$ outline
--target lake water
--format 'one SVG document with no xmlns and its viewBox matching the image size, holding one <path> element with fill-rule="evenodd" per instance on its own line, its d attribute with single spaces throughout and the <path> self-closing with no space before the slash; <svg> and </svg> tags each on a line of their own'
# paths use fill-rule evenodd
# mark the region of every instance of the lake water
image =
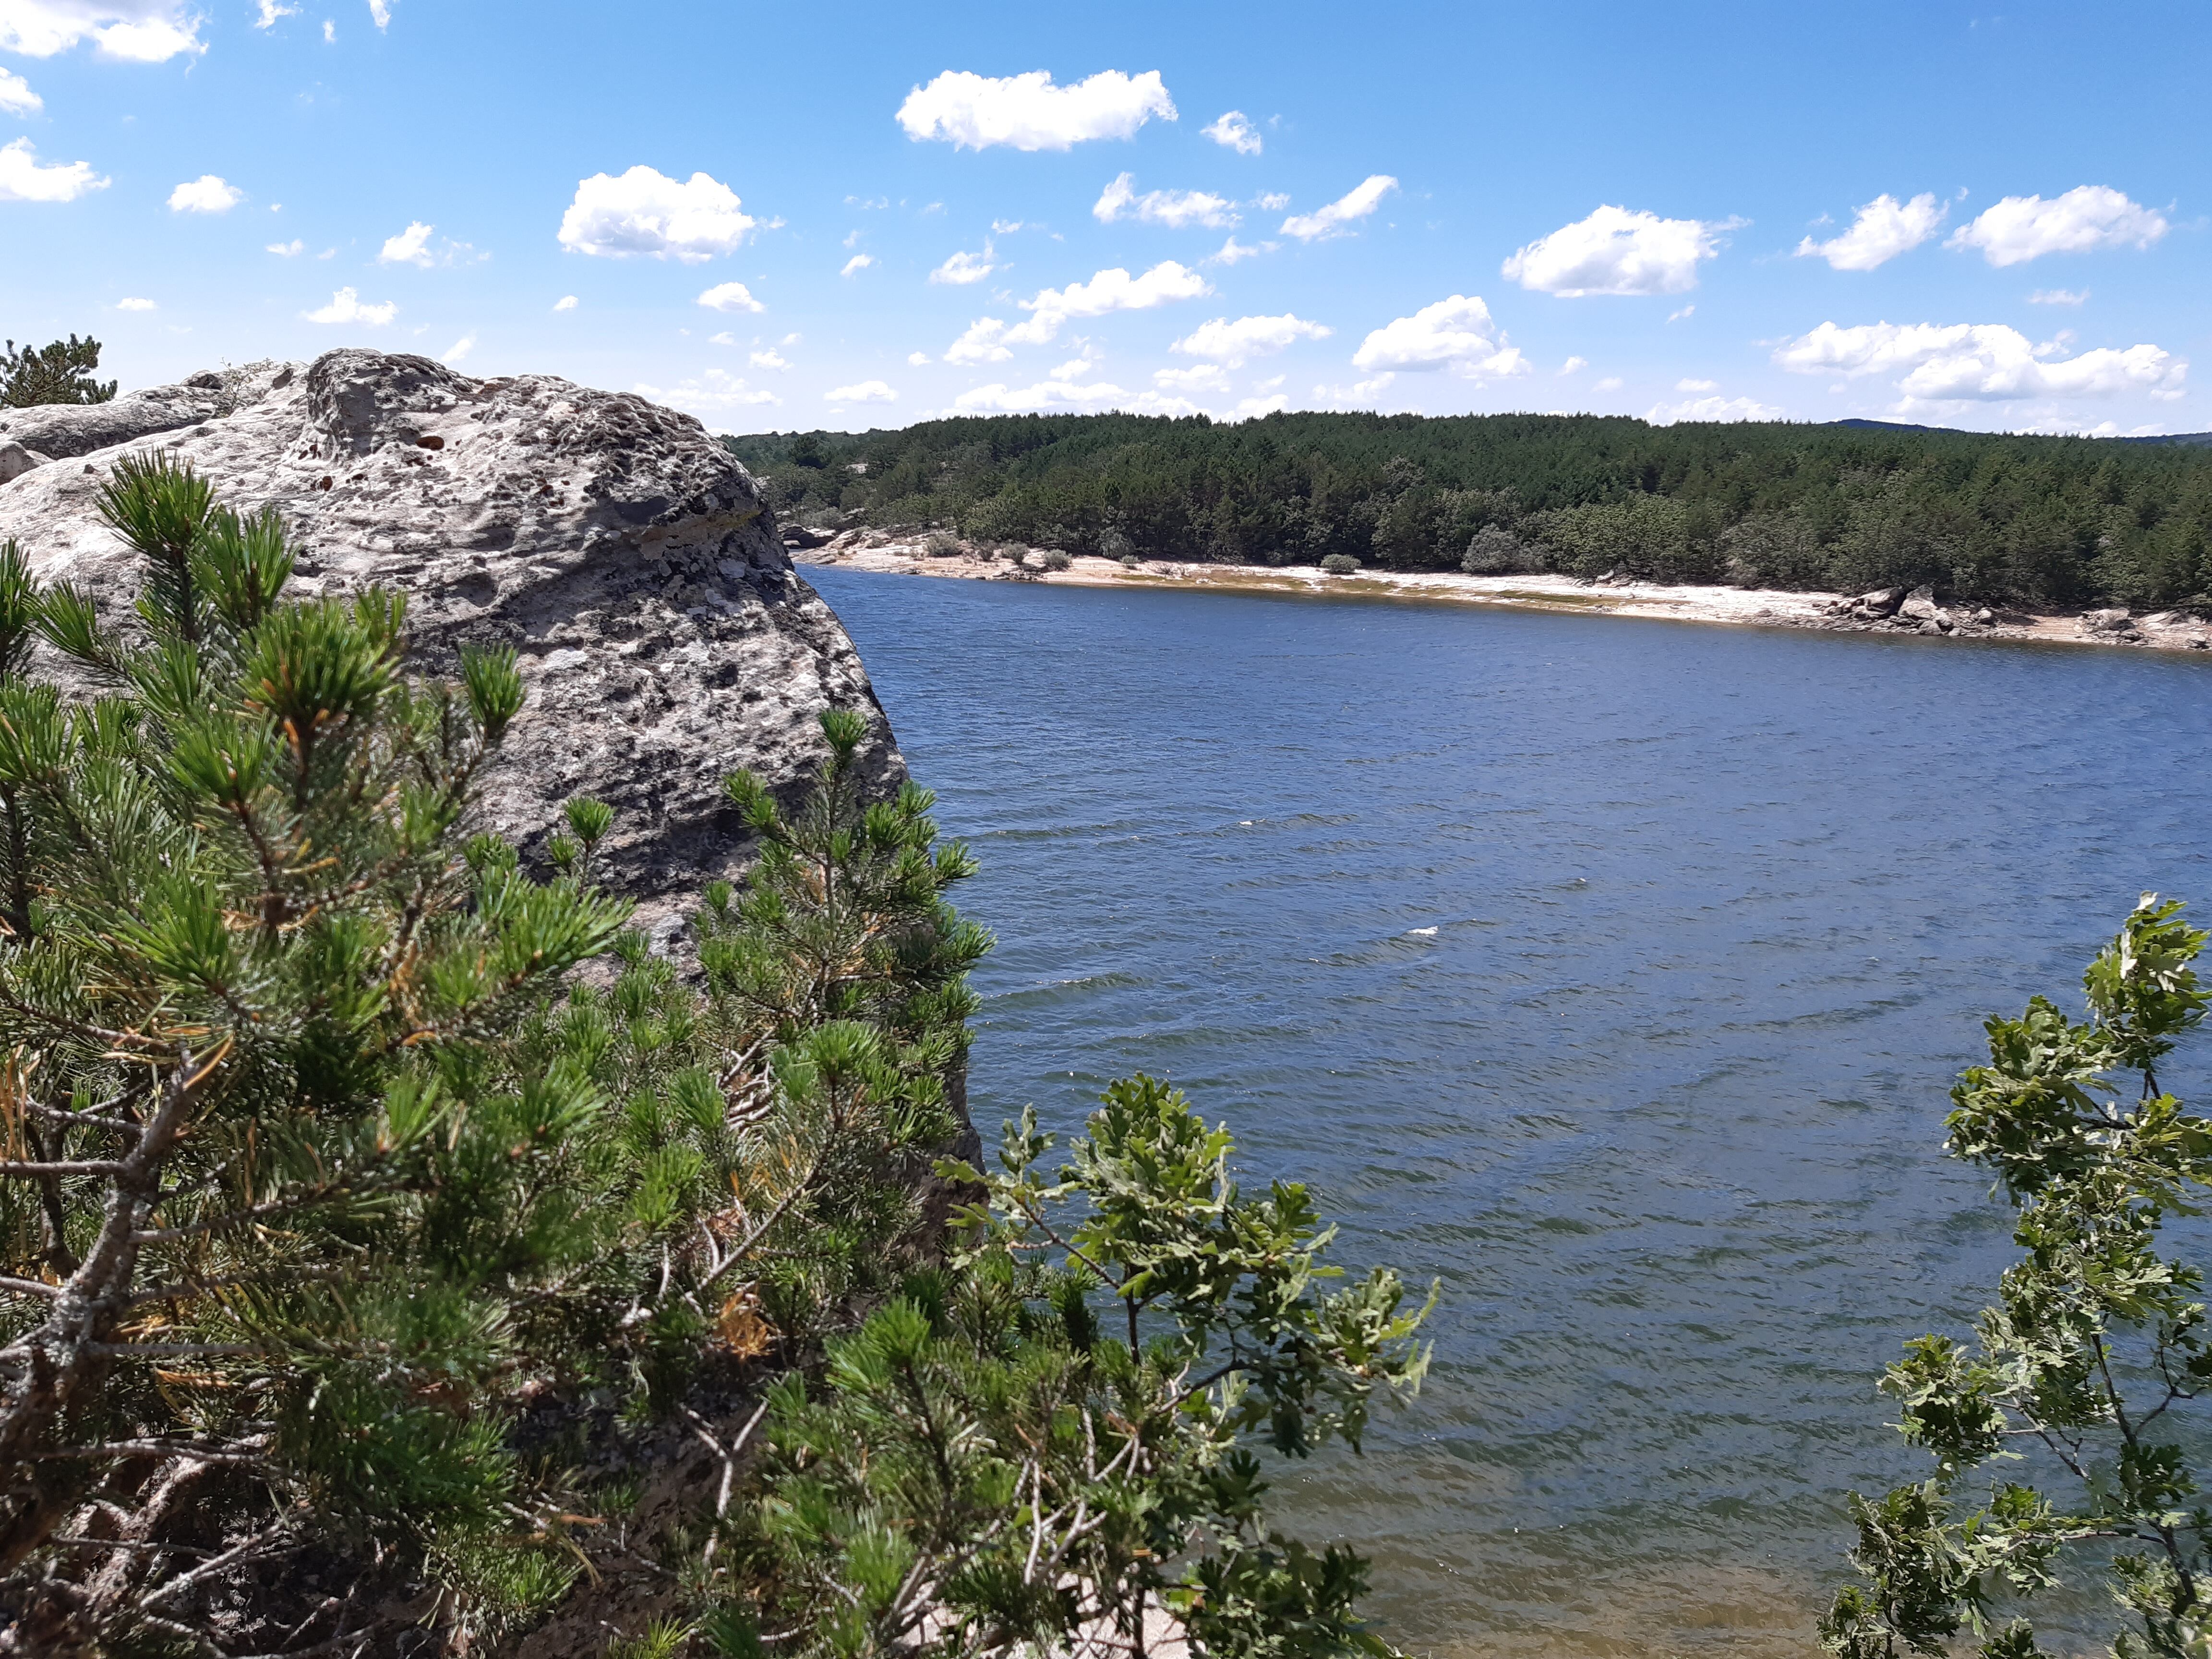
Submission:
<svg viewBox="0 0 2212 1659">
<path fill-rule="evenodd" d="M 1981 1053 L 1978 1020 L 2042 990 L 2077 1008 L 2080 964 L 2146 887 L 2212 903 L 2212 663 L 2173 655 L 1681 625 L 1492 611 L 930 580 L 830 569 L 809 573 L 857 641 L 915 776 L 982 862 L 959 902 L 1000 939 L 983 969 L 971 1100 L 987 1139 L 1026 1101 L 1057 1128 L 1077 1125 L 1106 1079 L 1140 1068 L 1171 1076 L 1237 1132 L 1247 1177 L 1301 1176 L 1344 1223 L 1340 1257 L 1443 1281 L 1431 1382 L 1358 1460 L 1333 1455 L 1283 1476 L 1286 1521 L 1370 1553 L 1385 1635 L 1418 1654 L 1803 1654 L 1850 1540 L 1842 1494 L 1922 1476 L 1871 1384 L 1905 1337 L 1961 1323 L 2011 1255 L 2008 1220 L 1979 1174 L 1940 1156 L 1946 1088 Z"/>
</svg>

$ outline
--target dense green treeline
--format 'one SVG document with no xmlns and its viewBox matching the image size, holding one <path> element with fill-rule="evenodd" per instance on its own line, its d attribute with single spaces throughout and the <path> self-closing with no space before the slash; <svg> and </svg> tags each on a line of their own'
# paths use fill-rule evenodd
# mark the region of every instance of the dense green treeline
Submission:
<svg viewBox="0 0 2212 1659">
<path fill-rule="evenodd" d="M 1333 554 L 1394 569 L 1564 573 L 1841 590 L 1929 583 L 1950 595 L 2035 605 L 2118 603 L 2142 608 L 2212 606 L 2212 453 L 2198 447 L 1938 431 L 1776 423 L 1650 425 L 1633 418 L 1521 415 L 1437 418 L 1361 414 L 1285 414 L 1244 423 L 1127 416 L 1026 416 L 927 422 L 900 431 L 760 434 L 725 441 L 763 481 L 787 522 L 952 526 L 970 536 L 1109 554 L 1262 564 L 1311 563 Z"/>
</svg>

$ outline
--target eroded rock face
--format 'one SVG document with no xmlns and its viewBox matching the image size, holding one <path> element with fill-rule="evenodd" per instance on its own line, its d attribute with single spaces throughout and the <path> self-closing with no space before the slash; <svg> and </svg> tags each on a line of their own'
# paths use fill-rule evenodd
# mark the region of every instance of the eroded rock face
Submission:
<svg viewBox="0 0 2212 1659">
<path fill-rule="evenodd" d="M 310 366 L 263 364 L 208 387 L 191 383 L 64 414 L 189 409 L 191 419 L 85 451 L 55 450 L 52 434 L 16 441 L 53 459 L 0 486 L 0 539 L 17 538 L 41 579 L 77 582 L 120 618 L 139 586 L 136 560 L 97 520 L 94 500 L 113 461 L 134 448 L 166 447 L 214 482 L 220 500 L 241 510 L 274 505 L 303 550 L 294 592 L 340 593 L 374 585 L 405 591 L 418 658 L 428 672 L 445 672 L 465 641 L 512 642 L 531 694 L 485 792 L 488 818 L 528 848 L 541 844 L 568 796 L 592 793 L 618 809 L 605 866 L 610 878 L 661 921 L 707 878 L 735 871 L 747 858 L 720 787 L 724 774 L 745 767 L 787 799 L 797 795 L 824 753 L 816 717 L 827 705 L 856 708 L 871 721 L 866 758 L 875 783 L 893 787 L 904 768 L 853 645 L 829 607 L 793 572 L 752 479 L 694 419 L 634 397 L 586 389 L 547 375 L 476 380 L 422 357 L 351 349 L 328 353 Z"/>
<path fill-rule="evenodd" d="M 179 429 L 214 416 L 228 403 L 224 376 L 212 372 L 198 374 L 181 385 L 151 388 L 95 405 L 55 404 L 0 410 L 0 444 L 12 442 L 42 457 L 56 459 L 80 456 L 156 434 Z M 265 382 L 280 365 L 258 364 L 234 374 L 246 383 Z"/>
</svg>

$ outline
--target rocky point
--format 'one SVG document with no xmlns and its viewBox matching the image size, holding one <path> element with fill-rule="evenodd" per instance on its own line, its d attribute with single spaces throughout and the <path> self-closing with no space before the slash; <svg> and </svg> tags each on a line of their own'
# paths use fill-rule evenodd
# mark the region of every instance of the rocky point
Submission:
<svg viewBox="0 0 2212 1659">
<path fill-rule="evenodd" d="M 114 461 L 135 449 L 165 448 L 211 481 L 221 501 L 244 512 L 274 506 L 300 550 L 295 594 L 340 594 L 377 585 L 406 592 L 416 658 L 431 672 L 447 669 L 463 642 L 511 643 L 531 695 L 485 790 L 489 823 L 530 848 L 543 842 L 568 796 L 592 793 L 618 811 L 605 869 L 665 936 L 684 896 L 746 861 L 720 781 L 742 767 L 793 799 L 823 753 L 816 716 L 827 705 L 860 709 L 872 726 L 865 753 L 873 784 L 894 787 L 904 767 L 854 647 L 830 609 L 796 575 L 753 479 L 694 418 L 629 395 L 591 390 L 549 375 L 475 380 L 420 356 L 347 349 L 303 364 L 259 363 L 94 405 L 0 411 L 0 540 L 15 539 L 40 580 L 76 583 L 119 618 L 139 586 L 134 557 L 98 519 L 95 498 Z"/>
</svg>

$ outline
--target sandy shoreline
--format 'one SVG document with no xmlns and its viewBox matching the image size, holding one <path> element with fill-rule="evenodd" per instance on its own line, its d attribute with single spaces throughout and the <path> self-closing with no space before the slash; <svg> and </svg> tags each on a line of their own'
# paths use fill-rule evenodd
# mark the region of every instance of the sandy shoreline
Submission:
<svg viewBox="0 0 2212 1659">
<path fill-rule="evenodd" d="M 2115 611 L 2039 613 L 1905 601 L 1901 614 L 1884 615 L 1848 595 L 1702 586 L 1596 582 L 1557 574 L 1495 576 L 1363 570 L 1350 575 L 1327 575 L 1310 567 L 1271 568 L 1146 560 L 1133 568 L 1103 557 L 1077 556 L 1065 570 L 1045 571 L 1038 551 L 988 558 L 971 547 L 949 556 L 927 556 L 920 538 L 855 530 L 817 548 L 790 550 L 795 562 L 950 579 L 1036 581 L 1090 586 L 1141 586 L 1439 602 L 1685 622 L 2010 640 L 2043 643 L 2193 651 L 2212 650 L 2212 629 L 2195 618 L 2165 613 L 2136 617 Z"/>
</svg>

